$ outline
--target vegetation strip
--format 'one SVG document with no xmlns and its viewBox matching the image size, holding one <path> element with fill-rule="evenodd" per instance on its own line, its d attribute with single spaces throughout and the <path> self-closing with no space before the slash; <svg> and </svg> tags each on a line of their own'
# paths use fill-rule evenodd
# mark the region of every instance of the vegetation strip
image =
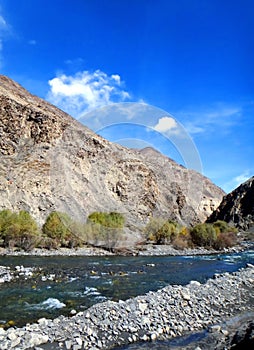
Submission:
<svg viewBox="0 0 254 350">
<path fill-rule="evenodd" d="M 220 275 L 216 275 L 214 279 L 209 279 L 204 285 L 194 280 L 186 286 L 168 286 L 156 292 L 150 292 L 145 295 L 124 301 L 115 302 L 109 301 L 95 305 L 86 311 L 81 312 L 70 318 L 61 316 L 53 320 L 42 318 L 36 323 L 18 329 L 10 328 L 8 330 L 0 329 L 0 350 L 15 349 L 26 349 L 33 348 L 46 343 L 55 343 L 55 349 L 62 348 L 75 350 L 84 349 L 109 349 L 115 346 L 140 340 L 147 341 L 152 341 L 156 339 L 166 339 L 202 329 L 222 321 L 239 313 L 243 313 L 253 309 L 254 297 L 253 293 L 254 281 L 254 266 L 249 264 L 247 268 L 231 274 L 227 273 Z"/>
<path fill-rule="evenodd" d="M 46 249 L 73 248 L 77 248 L 86 245 L 103 248 L 111 252 L 121 248 L 129 248 L 125 241 L 123 247 L 118 243 L 124 240 L 124 229 L 125 219 L 122 214 L 115 212 L 94 212 L 89 215 L 85 223 L 80 223 L 75 221 L 65 213 L 53 211 L 47 217 L 41 229 L 40 229 L 35 221 L 27 211 L 22 210 L 16 213 L 4 208 L 0 213 L 0 247 L 13 249 L 18 248 L 29 252 L 37 247 Z M 139 229 L 142 233 L 141 245 L 150 242 L 157 244 L 170 244 L 176 249 L 182 249 L 200 247 L 212 248 L 218 250 L 233 246 L 237 244 L 237 229 L 223 221 L 219 220 L 213 223 L 201 223 L 189 228 L 184 226 L 169 219 L 152 217 L 143 229 Z M 136 244 L 132 244 L 133 248 L 138 247 L 137 241 Z"/>
</svg>

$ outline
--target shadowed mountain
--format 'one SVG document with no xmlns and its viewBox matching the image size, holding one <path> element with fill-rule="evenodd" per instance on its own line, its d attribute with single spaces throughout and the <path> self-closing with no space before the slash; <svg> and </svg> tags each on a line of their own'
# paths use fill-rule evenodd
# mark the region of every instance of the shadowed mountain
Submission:
<svg viewBox="0 0 254 350">
<path fill-rule="evenodd" d="M 221 203 L 217 209 L 210 216 L 207 221 L 209 222 L 213 222 L 217 220 L 223 220 L 229 223 L 233 223 L 235 225 L 239 228 L 246 230 L 254 225 L 254 176 L 253 176 L 230 193 L 224 197 Z"/>
</svg>

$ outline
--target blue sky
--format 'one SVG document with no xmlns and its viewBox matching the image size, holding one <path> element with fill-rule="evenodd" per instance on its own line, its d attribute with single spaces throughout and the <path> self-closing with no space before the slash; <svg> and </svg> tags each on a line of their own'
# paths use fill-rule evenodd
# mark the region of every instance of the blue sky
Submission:
<svg viewBox="0 0 254 350">
<path fill-rule="evenodd" d="M 88 125 L 113 141 L 121 140 L 133 147 L 138 140 L 155 147 L 188 167 L 199 169 L 227 192 L 254 174 L 253 150 L 254 118 L 254 2 L 250 0 L 102 0 L 76 0 L 72 1 L 56 0 L 0 0 L 0 72 L 17 81 L 31 92 L 54 103 Z M 116 131 L 116 123 L 124 123 L 124 134 L 122 124 Z M 161 140 L 151 128 L 162 134 Z M 112 103 L 121 103 L 110 110 Z M 170 142 L 165 146 L 165 136 Z"/>
</svg>

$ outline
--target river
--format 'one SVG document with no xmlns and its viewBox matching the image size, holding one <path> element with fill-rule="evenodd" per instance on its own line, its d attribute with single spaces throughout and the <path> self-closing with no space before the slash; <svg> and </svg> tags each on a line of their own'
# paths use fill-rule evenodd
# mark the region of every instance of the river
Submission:
<svg viewBox="0 0 254 350">
<path fill-rule="evenodd" d="M 114 256 L 108 257 L 89 257 L 79 256 L 65 257 L 61 256 L 49 257 L 30 257 L 26 256 L 12 257 L 8 256 L 0 257 L 0 265 L 13 267 L 22 265 L 26 267 L 35 267 L 36 271 L 33 277 L 26 279 L 22 277 L 8 283 L 1 283 L 0 288 L 0 324 L 5 324 L 10 320 L 14 321 L 16 326 L 21 326 L 29 322 L 33 322 L 42 317 L 55 318 L 61 314 L 69 315 L 71 310 L 82 311 L 96 303 L 107 300 L 123 300 L 152 291 L 157 290 L 169 284 L 179 284 L 184 285 L 193 280 L 204 282 L 216 273 L 231 272 L 235 271 L 249 263 L 254 264 L 254 250 L 249 250 L 241 253 L 198 256 L 190 256 L 118 257 Z"/>
</svg>

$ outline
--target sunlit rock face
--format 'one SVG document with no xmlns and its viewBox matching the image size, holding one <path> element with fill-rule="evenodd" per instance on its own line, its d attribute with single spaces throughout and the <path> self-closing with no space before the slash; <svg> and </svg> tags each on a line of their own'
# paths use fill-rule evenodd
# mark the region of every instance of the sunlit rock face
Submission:
<svg viewBox="0 0 254 350">
<path fill-rule="evenodd" d="M 189 170 L 151 148 L 140 150 L 129 149 L 102 138 L 59 109 L 45 101 L 31 94 L 9 78 L 0 75 L 0 209 L 7 208 L 14 210 L 28 210 L 41 225 L 49 213 L 54 210 L 65 212 L 77 220 L 85 221 L 88 215 L 94 211 L 116 211 L 125 215 L 127 227 L 138 232 L 151 216 L 160 216 L 178 221 L 189 226 L 205 220 L 221 201 L 224 192 L 208 179 L 193 170 Z"/>
<path fill-rule="evenodd" d="M 251 227 L 254 223 L 254 176 L 253 176 L 230 193 L 224 197 L 220 205 L 217 209 L 208 219 L 209 223 L 218 220 L 223 220 L 230 223 L 234 224 L 241 229 L 246 230 Z"/>
</svg>

